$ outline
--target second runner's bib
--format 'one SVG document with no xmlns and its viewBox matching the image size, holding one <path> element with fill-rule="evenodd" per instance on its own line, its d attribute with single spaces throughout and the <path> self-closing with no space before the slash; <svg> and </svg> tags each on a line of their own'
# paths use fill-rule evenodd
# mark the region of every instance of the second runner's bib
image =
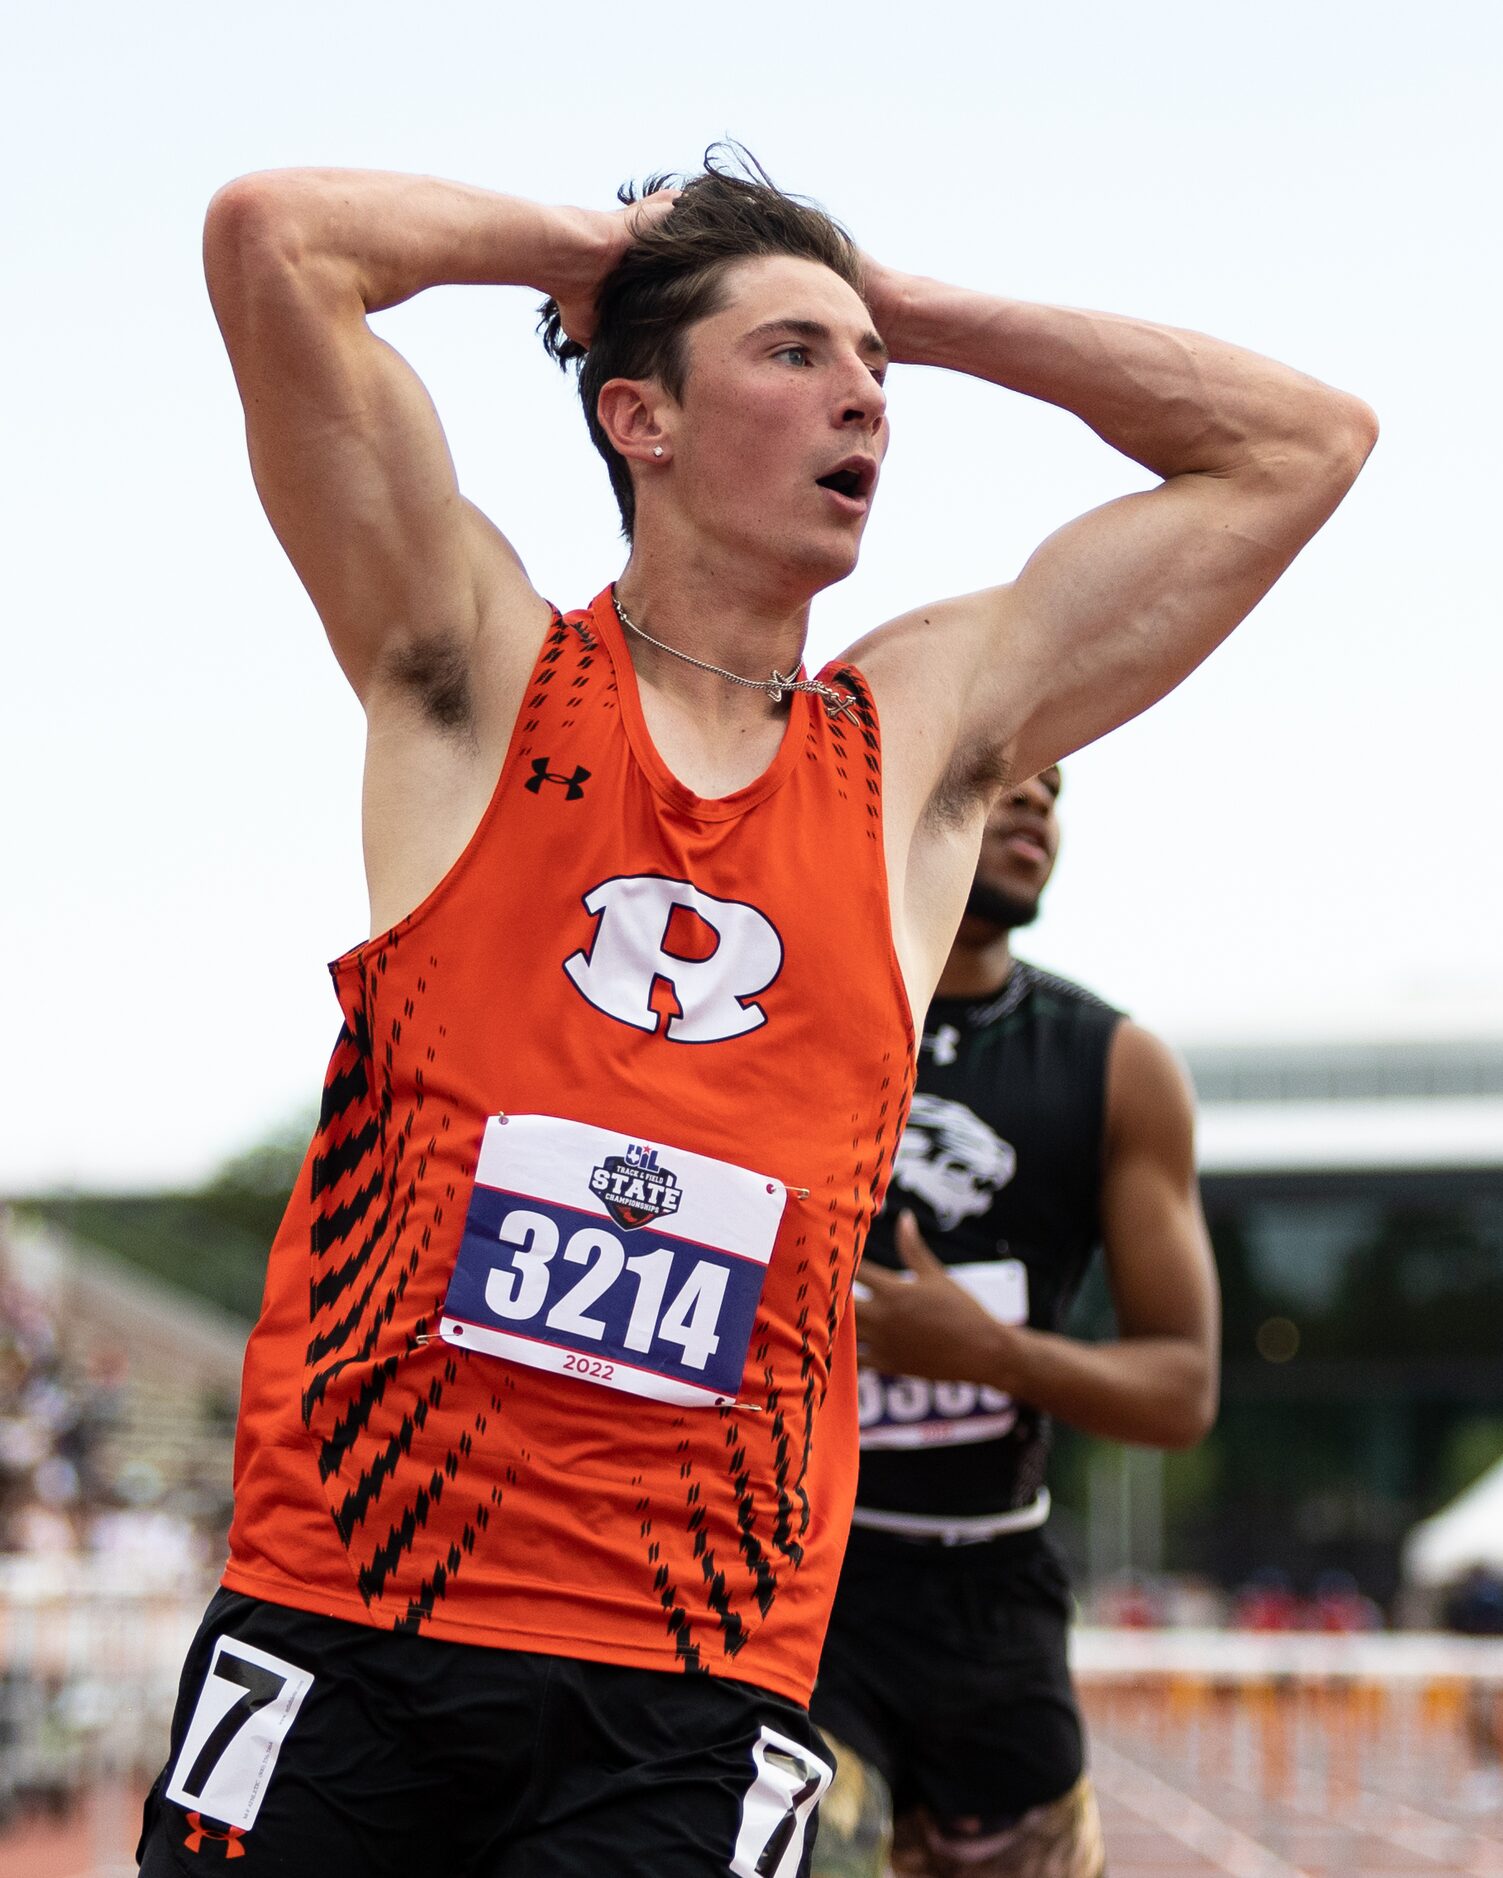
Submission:
<svg viewBox="0 0 1503 1878">
<path fill-rule="evenodd" d="M 897 1449 L 978 1443 L 1008 1433 L 1018 1418 L 1010 1395 L 994 1387 L 975 1383 L 889 1375 L 864 1367 L 859 1375 L 859 1420 L 861 1449 Z M 1001 1323 L 1020 1326 L 1028 1320 L 1027 1269 L 1018 1259 L 1007 1259 L 958 1265 L 949 1268 L 949 1276 L 969 1292 Z"/>
</svg>

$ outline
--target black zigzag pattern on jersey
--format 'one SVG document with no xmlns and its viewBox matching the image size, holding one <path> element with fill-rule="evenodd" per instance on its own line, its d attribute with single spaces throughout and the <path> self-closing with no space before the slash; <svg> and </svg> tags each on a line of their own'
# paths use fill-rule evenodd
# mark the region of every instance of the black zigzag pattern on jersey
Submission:
<svg viewBox="0 0 1503 1878">
<path fill-rule="evenodd" d="M 395 1019 L 379 1064 L 370 1045 L 374 982 L 382 978 L 401 939 L 394 935 L 371 971 L 360 968 L 360 998 L 349 1034 L 365 1046 L 364 1097 L 321 1125 L 312 1165 L 312 1187 L 315 1203 L 309 1297 L 310 1339 L 305 1358 L 309 1373 L 303 1396 L 303 1420 L 309 1428 L 334 1379 L 351 1363 L 368 1363 L 406 1288 L 411 1272 L 395 1263 L 409 1204 L 399 1204 L 399 1185 L 416 1116 L 410 1113 L 392 1133 L 391 1063 L 402 1019 Z M 338 1469 L 388 1387 L 395 1364 L 390 1358 L 374 1369 L 319 1444 L 319 1469 L 325 1481 Z M 353 1301 L 339 1316 L 329 1316 L 332 1308 L 358 1285 Z M 342 1202 L 334 1196 L 354 1186 L 354 1197 Z M 344 1077 L 351 1092 L 359 1088 L 362 1078 Z"/>
<path fill-rule="evenodd" d="M 743 1619 L 735 1610 L 725 1576 L 707 1539 L 705 1527 L 707 1517 L 702 1488 L 690 1459 L 690 1443 L 685 1439 L 678 1444 L 681 1457 L 680 1476 L 685 1488 L 686 1529 L 691 1539 L 693 1554 L 700 1568 L 706 1606 L 720 1630 L 724 1653 L 733 1658 L 743 1646 L 749 1634 Z"/>
<path fill-rule="evenodd" d="M 502 1504 L 503 1488 L 490 1486 L 487 1499 L 472 1498 L 465 1479 L 472 1469 L 475 1436 L 484 1434 L 488 1415 L 481 1413 L 458 1435 L 437 1466 L 416 1466 L 411 1443 L 438 1418 L 450 1414 L 445 1402 L 469 1354 L 448 1351 L 441 1372 L 429 1371 L 425 1389 L 405 1380 L 405 1367 L 427 1343 L 442 1312 L 444 1282 L 406 1338 L 404 1350 L 374 1369 L 336 1432 L 343 1443 L 340 1461 L 363 1432 L 370 1413 L 393 1386 L 410 1394 L 397 1429 L 368 1457 L 362 1456 L 359 1474 L 332 1512 L 353 1561 L 361 1594 L 371 1605 L 390 1595 L 394 1576 L 427 1545 L 433 1549 L 419 1569 L 418 1585 L 391 1617 L 393 1629 L 416 1633 L 431 1616 Z M 398 1211 L 390 1230 L 393 1250 L 417 1239 L 400 1264 L 395 1287 L 379 1304 L 368 1298 L 367 1357 L 392 1314 L 458 1195 L 451 1183 L 420 1228 L 412 1212 L 438 1137 L 431 1136 L 416 1157 L 416 1171 L 403 1184 L 402 1173 L 424 1106 L 423 1077 L 419 1069 L 410 1111 L 392 1140 L 388 1123 L 382 1151 L 389 1194 Z M 527 755 L 532 737 L 564 707 L 566 723 L 572 723 L 585 675 L 596 661 L 556 613 L 540 654 L 534 681 L 522 708 L 519 759 Z M 389 1091 L 392 1052 L 415 1009 L 411 998 L 388 1025 L 384 1087 Z M 368 1532 L 363 1555 L 355 1549 L 374 1507 L 395 1495 L 383 1536 Z M 466 1515 L 452 1504 L 457 1493 L 473 1511 Z M 502 1413 L 502 1399 L 492 1394 L 489 1411 Z M 571 678 L 568 694 L 560 696 L 559 678 Z M 447 1132 L 451 1120 L 444 1114 L 439 1127 Z"/>
<path fill-rule="evenodd" d="M 409 995 L 388 1022 L 378 1057 L 372 1022 L 382 983 L 403 940 L 400 931 L 390 936 L 372 965 L 360 965 L 358 997 L 327 1080 L 311 1183 L 314 1202 L 303 1420 L 317 1441 L 317 1467 L 326 1487 L 343 1475 L 346 1462 L 361 1446 L 373 1415 L 396 1382 L 400 1360 L 390 1350 L 377 1361 L 377 1352 L 417 1269 L 420 1251 L 406 1242 L 418 1178 L 403 1178 L 423 1104 L 421 1081 L 409 1110 L 394 1127 L 393 1068 L 403 1026 L 416 1016 L 416 1000 Z M 330 1508 L 336 1531 L 347 1549 L 426 1417 L 427 1405 L 417 1403 L 395 1439 L 383 1442 Z M 373 1595 L 370 1561 L 358 1573 L 363 1595 Z M 378 1591 L 382 1551 L 378 1549 L 375 1576 Z M 426 976 L 418 976 L 418 993 L 426 989 Z M 331 1402 L 335 1387 L 348 1392 Z"/>
<path fill-rule="evenodd" d="M 756 1531 L 756 1506 L 745 1435 L 730 1408 L 721 1408 L 718 1412 L 723 1419 L 728 1471 L 735 1498 L 738 1544 L 744 1562 L 753 1580 L 753 1596 L 762 1617 L 767 1615 L 776 1596 L 777 1579 Z"/>
<path fill-rule="evenodd" d="M 489 1510 L 483 1503 L 477 1506 L 474 1520 L 465 1522 L 458 1540 L 450 1543 L 444 1558 L 423 1581 L 418 1594 L 409 1600 L 405 1614 L 394 1620 L 393 1630 L 416 1633 L 424 1621 L 432 1616 L 436 1604 L 445 1594 L 448 1584 L 459 1571 L 464 1558 L 474 1553 L 480 1533 L 489 1524 Z M 446 1462 L 446 1470 L 458 1471 L 456 1458 L 451 1453 Z"/>
<path fill-rule="evenodd" d="M 851 693 L 855 700 L 853 735 L 846 729 L 852 718 L 831 718 L 827 723 L 837 751 L 837 767 L 842 779 L 848 779 L 850 770 L 858 767 L 864 785 L 868 837 L 881 841 L 881 762 L 880 739 L 875 708 L 871 693 L 862 674 L 854 666 L 841 666 L 832 675 L 835 681 Z"/>
<path fill-rule="evenodd" d="M 408 1396 L 397 1431 L 373 1451 L 359 1454 L 359 1472 L 334 1513 L 336 1527 L 352 1550 L 373 1509 L 402 1478 L 413 1438 L 440 1407 L 459 1367 L 452 1355 L 422 1383 L 403 1375 L 427 1336 L 415 1327 L 406 1335 L 401 1353 L 391 1353 L 375 1367 L 325 1445 L 326 1454 L 338 1440 L 340 1462 L 366 1434 L 370 1416 L 393 1386 Z M 437 1148 L 437 1136 L 429 1136 L 403 1186 L 403 1174 L 426 1102 L 421 1071 L 415 1071 L 411 1106 L 387 1152 L 387 1176 L 396 1213 L 392 1228 L 389 1264 L 394 1278 L 378 1305 L 371 1295 L 362 1347 L 368 1357 L 395 1315 L 444 1215 L 439 1203 L 418 1231 L 413 1216 L 427 1163 Z M 382 1598 L 389 1578 L 412 1550 L 458 1470 L 458 1457 L 451 1449 L 441 1467 L 417 1468 L 416 1484 L 407 1477 L 402 1502 L 388 1516 L 385 1537 L 365 1536 L 371 1550 L 355 1560 L 358 1589 L 369 1604 Z M 389 1092 L 395 1044 L 400 1041 L 401 1024 L 414 1016 L 414 1001 L 408 997 L 401 1012 L 388 1021 L 384 1085 Z M 424 1586 L 428 1610 L 458 1566 L 457 1559 L 443 1572 L 438 1560 Z"/>
<path fill-rule="evenodd" d="M 699 1645 L 694 1641 L 692 1622 L 668 1563 L 663 1557 L 661 1542 L 656 1538 L 650 1497 L 644 1494 L 635 1505 L 641 1517 L 639 1531 L 645 1545 L 647 1563 L 651 1571 L 653 1588 L 659 1599 L 680 1667 L 687 1672 L 694 1673 L 703 1669 Z"/>
<path fill-rule="evenodd" d="M 737 1594 L 707 1535 L 707 1503 L 688 1437 L 678 1441 L 679 1478 L 683 1484 L 685 1527 L 700 1574 L 705 1616 L 716 1624 L 725 1657 L 733 1659 L 749 1641 L 759 1621 L 768 1615 L 778 1595 L 780 1568 L 797 1569 L 804 1559 L 803 1539 L 812 1515 L 803 1480 L 812 1450 L 813 1403 L 812 1358 L 804 1365 L 804 1430 L 797 1437 L 790 1429 L 782 1393 L 775 1381 L 766 1339 L 751 1352 L 760 1367 L 766 1395 L 766 1419 L 748 1433 L 750 1426 L 731 1406 L 718 1410 L 724 1426 L 726 1473 L 734 1493 L 737 1548 L 758 1618 L 751 1620 L 738 1607 Z M 704 1667 L 687 1590 L 674 1580 L 655 1534 L 652 1501 L 644 1495 L 637 1504 L 649 1568 L 681 1666 L 692 1671 Z M 772 1443 L 775 1494 L 771 1530 L 764 1539 L 758 1530 L 758 1513 L 747 1441 L 764 1437 Z"/>
<path fill-rule="evenodd" d="M 530 740 L 541 727 L 542 715 L 549 701 L 550 689 L 568 648 L 569 635 L 562 620 L 556 617 L 539 659 L 533 688 L 525 699 L 519 712 L 518 726 L 522 734 L 518 755 L 530 755 L 533 747 Z M 583 653 L 580 661 L 583 666 L 589 661 L 589 653 Z"/>
<path fill-rule="evenodd" d="M 802 1474 L 793 1479 L 793 1442 L 783 1401 L 783 1392 L 776 1384 L 772 1367 L 769 1363 L 764 1365 L 763 1374 L 768 1422 L 774 1453 L 773 1475 L 776 1497 L 771 1543 L 795 1568 L 802 1563 L 804 1555 L 801 1541 L 808 1527 L 808 1502 L 802 1491 Z"/>
</svg>

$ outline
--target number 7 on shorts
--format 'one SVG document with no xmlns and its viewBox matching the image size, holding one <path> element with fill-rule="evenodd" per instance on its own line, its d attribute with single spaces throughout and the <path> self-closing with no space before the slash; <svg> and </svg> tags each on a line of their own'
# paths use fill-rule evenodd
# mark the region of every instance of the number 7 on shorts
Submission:
<svg viewBox="0 0 1503 1878">
<path fill-rule="evenodd" d="M 743 1801 L 739 1831 L 731 1866 L 735 1878 L 795 1878 L 799 1870 L 809 1818 L 832 1778 L 832 1769 L 805 1746 L 764 1725 L 752 1750 L 756 1777 Z"/>
<path fill-rule="evenodd" d="M 284 1740 L 313 1681 L 312 1674 L 234 1637 L 219 1637 L 165 1794 L 169 1800 L 231 1826 L 249 1830 L 257 1815 Z"/>
</svg>

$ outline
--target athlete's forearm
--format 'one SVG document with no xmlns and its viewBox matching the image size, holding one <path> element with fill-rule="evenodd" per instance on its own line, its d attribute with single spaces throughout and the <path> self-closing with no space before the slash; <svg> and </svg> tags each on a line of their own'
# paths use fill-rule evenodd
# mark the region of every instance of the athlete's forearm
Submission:
<svg viewBox="0 0 1503 1878">
<path fill-rule="evenodd" d="M 1376 426 L 1362 402 L 1274 361 L 1207 336 L 1123 316 L 1040 305 L 992 296 L 868 264 L 868 293 L 877 323 L 895 361 L 947 367 L 1059 406 L 1078 415 L 1111 445 L 1164 478 L 1191 473 L 1226 474 L 1311 453 L 1365 453 Z"/>
<path fill-rule="evenodd" d="M 208 214 L 206 245 L 259 253 L 269 266 L 322 271 L 339 287 L 352 288 L 367 312 L 396 304 L 429 287 L 442 284 L 520 285 L 565 301 L 588 295 L 611 262 L 614 217 L 583 209 L 543 205 L 461 184 L 421 176 L 351 170 L 309 169 L 265 172 L 244 176 L 218 192 Z"/>
<path fill-rule="evenodd" d="M 1049 1332 L 999 1325 L 991 1346 L 976 1367 L 987 1371 L 971 1379 L 987 1382 L 1089 1434 L 1115 1440 L 1171 1448 L 1192 1446 L 1210 1430 L 1218 1404 L 1215 1363 L 1195 1340 L 1167 1335 L 1090 1344 Z"/>
<path fill-rule="evenodd" d="M 952 1277 L 920 1239 L 907 1212 L 898 1221 L 898 1245 L 912 1275 L 905 1278 L 869 1265 L 863 1269 L 856 1307 L 857 1344 L 870 1367 L 886 1373 L 989 1385 L 1089 1433 L 1119 1440 L 1174 1447 L 1191 1445 L 1207 1432 L 1215 1415 L 1218 1380 L 1213 1337 L 1186 1333 L 1142 1334 L 1100 1344 L 1000 1321 Z"/>
</svg>

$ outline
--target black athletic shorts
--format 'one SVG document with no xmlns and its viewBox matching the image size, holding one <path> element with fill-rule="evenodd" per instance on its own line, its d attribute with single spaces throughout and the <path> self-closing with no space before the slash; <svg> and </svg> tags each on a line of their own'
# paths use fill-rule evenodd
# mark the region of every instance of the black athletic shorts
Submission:
<svg viewBox="0 0 1503 1878">
<path fill-rule="evenodd" d="M 922 1804 L 939 1824 L 969 1818 L 999 1826 L 1067 1793 L 1083 1771 L 1082 1728 L 1065 1656 L 1071 1598 L 1064 1569 L 1048 1540 L 1037 1530 L 961 1547 L 923 1543 L 854 1528 L 810 1711 L 819 1727 L 875 1767 L 889 1784 L 896 1815 Z"/>
<path fill-rule="evenodd" d="M 243 1878 L 604 1878 L 605 1874 L 650 1874 L 655 1878 L 801 1878 L 808 1870 L 816 1805 L 832 1765 L 804 1710 L 783 1698 L 737 1682 L 440 1641 L 309 1614 L 221 1590 L 212 1601 L 185 1663 L 167 1765 L 147 1798 L 139 1859 L 149 1878 L 227 1871 Z"/>
</svg>

